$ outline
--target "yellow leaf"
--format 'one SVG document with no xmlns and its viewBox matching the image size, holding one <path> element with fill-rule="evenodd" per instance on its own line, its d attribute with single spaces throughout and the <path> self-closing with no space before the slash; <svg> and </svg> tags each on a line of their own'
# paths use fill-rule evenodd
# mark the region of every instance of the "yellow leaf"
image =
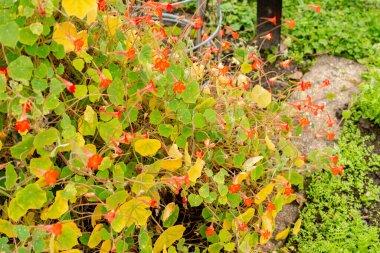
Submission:
<svg viewBox="0 0 380 253">
<path fill-rule="evenodd" d="M 148 191 L 150 188 L 154 186 L 154 175 L 142 173 L 138 175 L 134 181 L 132 188 L 132 192 L 133 192 L 136 194 L 144 193 Z"/>
<path fill-rule="evenodd" d="M 65 52 L 75 51 L 74 41 L 77 40 L 82 40 L 84 44 L 83 45 L 82 49 L 86 49 L 88 46 L 88 37 L 87 30 L 84 30 L 78 33 L 76 28 L 75 25 L 70 22 L 63 22 L 65 23 L 57 24 L 55 25 L 53 35 L 53 40 L 60 44 L 64 46 Z"/>
<path fill-rule="evenodd" d="M 288 204 L 294 201 L 294 199 L 295 201 L 297 197 L 296 194 L 291 194 L 288 196 L 284 196 L 284 199 L 283 204 Z"/>
<path fill-rule="evenodd" d="M 153 253 L 158 253 L 164 250 L 169 247 L 176 241 L 182 238 L 182 236 L 185 230 L 185 227 L 181 225 L 177 225 L 169 228 L 162 233 L 156 241 L 154 245 Z"/>
<path fill-rule="evenodd" d="M 252 157 L 245 161 L 242 167 L 243 167 L 243 169 L 247 171 L 248 172 L 249 172 L 256 168 L 256 166 L 254 166 L 256 163 L 263 159 L 263 156 L 255 156 L 257 157 Z"/>
<path fill-rule="evenodd" d="M 161 147 L 161 143 L 159 140 L 153 139 L 139 139 L 141 140 L 137 140 L 134 144 L 135 151 L 139 153 L 140 155 L 145 156 L 152 156 L 156 154 L 157 152 Z"/>
<path fill-rule="evenodd" d="M 13 237 L 17 237 L 17 235 L 14 230 L 14 225 L 10 222 L 6 220 L 0 219 L 0 234 L 2 233 L 6 235 L 6 236 L 10 238 Z"/>
<path fill-rule="evenodd" d="M 248 209 L 242 214 L 237 217 L 238 220 L 243 222 L 248 223 L 253 217 L 255 213 L 255 209 L 254 208 L 250 208 Z"/>
<path fill-rule="evenodd" d="M 99 232 L 102 227 L 103 229 L 103 224 L 97 224 L 93 230 L 90 236 L 88 243 L 89 248 L 95 248 L 102 240 L 102 236 L 100 232 Z"/>
<path fill-rule="evenodd" d="M 97 7 L 94 8 L 90 10 L 89 11 L 87 14 L 87 18 L 86 23 L 87 25 L 91 25 L 92 23 L 96 21 L 97 17 L 98 11 Z"/>
<path fill-rule="evenodd" d="M 79 0 L 81 1 L 75 0 L 62 0 L 62 6 L 67 14 L 70 16 L 75 16 L 79 18 L 80 19 L 84 19 L 88 13 L 94 9 L 95 7 L 97 10 L 97 0 Z"/>
<path fill-rule="evenodd" d="M 100 204 L 95 207 L 94 211 L 91 216 L 91 223 L 92 227 L 95 227 L 97 221 L 101 219 L 102 217 L 102 211 L 101 213 L 102 207 L 104 205 L 100 205 Z"/>
<path fill-rule="evenodd" d="M 175 210 L 175 206 L 176 206 L 174 202 L 169 203 L 167 206 L 166 206 L 164 211 L 163 214 L 162 219 L 164 223 L 171 215 L 174 211 Z"/>
<path fill-rule="evenodd" d="M 267 212 L 267 210 L 262 216 L 262 225 L 261 230 L 265 232 L 264 233 L 268 231 L 270 233 L 269 236 L 265 237 L 262 234 L 260 237 L 260 244 L 264 244 L 268 242 L 272 234 L 274 223 L 274 219 L 271 212 Z"/>
<path fill-rule="evenodd" d="M 246 74 L 252 71 L 252 65 L 246 62 L 244 62 L 241 66 L 241 72 L 244 74 Z"/>
<path fill-rule="evenodd" d="M 100 253 L 107 253 L 111 250 L 112 244 L 111 240 L 107 240 L 103 242 L 100 250 Z"/>
<path fill-rule="evenodd" d="M 59 253 L 81 253 L 83 252 L 77 249 L 70 249 L 72 250 L 62 251 Z"/>
<path fill-rule="evenodd" d="M 204 165 L 204 161 L 200 158 L 197 158 L 196 163 L 190 168 L 188 172 L 189 178 L 190 181 L 192 182 L 196 182 L 196 181 L 201 175 L 202 170 Z"/>
<path fill-rule="evenodd" d="M 54 203 L 49 207 L 44 217 L 41 217 L 42 220 L 42 218 L 49 219 L 56 219 L 60 218 L 63 214 L 67 212 L 69 208 L 68 205 L 68 199 L 65 198 L 61 196 L 62 191 L 57 191 Z"/>
<path fill-rule="evenodd" d="M 236 176 L 235 181 L 234 183 L 237 184 L 241 184 L 243 180 L 247 179 L 248 178 L 248 174 L 246 172 L 242 172 L 240 173 Z"/>
<path fill-rule="evenodd" d="M 265 141 L 267 146 L 270 151 L 275 151 L 276 149 L 275 145 L 273 143 L 266 134 Z"/>
<path fill-rule="evenodd" d="M 278 233 L 275 238 L 277 240 L 282 240 L 286 239 L 290 231 L 290 228 L 289 227 L 284 230 Z"/>
<path fill-rule="evenodd" d="M 146 197 L 142 197 L 137 199 L 133 199 L 127 202 L 120 206 L 120 207 L 116 212 L 116 218 L 112 221 L 111 225 L 115 232 L 119 233 L 123 228 L 128 227 L 134 223 L 137 226 L 142 226 L 147 224 L 147 221 L 151 214 L 151 210 L 146 210 L 151 206 L 148 204 L 151 198 Z"/>
<path fill-rule="evenodd" d="M 297 235 L 299 233 L 301 226 L 302 220 L 300 219 L 298 219 L 295 223 L 292 233 L 295 235 Z"/>
<path fill-rule="evenodd" d="M 298 158 L 294 161 L 294 165 L 299 168 L 302 168 L 304 166 L 305 162 L 303 159 L 299 158 Z"/>
<path fill-rule="evenodd" d="M 274 186 L 274 185 L 275 184 L 271 183 L 269 184 L 262 189 L 256 196 L 255 201 L 254 199 L 255 204 L 261 204 L 273 190 Z"/>
<path fill-rule="evenodd" d="M 168 152 L 168 155 L 175 159 L 182 158 L 183 156 L 179 150 L 177 145 L 175 144 L 173 144 L 170 148 Z"/>
<path fill-rule="evenodd" d="M 105 23 L 107 30 L 107 31 L 110 36 L 114 36 L 116 34 L 116 30 L 121 27 L 121 22 L 120 17 L 112 15 L 103 15 L 102 18 L 104 23 Z"/>
<path fill-rule="evenodd" d="M 256 103 L 259 108 L 265 108 L 270 104 L 272 100 L 272 96 L 270 92 L 265 89 L 261 86 L 260 85 L 256 85 L 252 90 L 251 94 L 252 96 L 253 101 Z"/>
<path fill-rule="evenodd" d="M 230 220 L 226 219 L 224 219 L 223 224 L 223 229 L 228 230 L 230 230 L 232 227 L 232 222 Z"/>
<path fill-rule="evenodd" d="M 173 172 L 178 169 L 182 166 L 182 158 L 177 158 L 179 159 L 169 159 L 161 160 L 160 163 L 160 167 L 169 171 Z"/>
</svg>

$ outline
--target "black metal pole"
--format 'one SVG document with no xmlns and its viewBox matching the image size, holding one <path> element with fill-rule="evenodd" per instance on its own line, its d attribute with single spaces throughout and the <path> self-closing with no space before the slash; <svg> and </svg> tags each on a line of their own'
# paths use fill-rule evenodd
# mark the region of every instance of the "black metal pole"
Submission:
<svg viewBox="0 0 380 253">
<path fill-rule="evenodd" d="M 281 36 L 281 27 L 282 5 L 282 0 L 257 0 L 257 38 L 260 46 L 262 44 L 262 49 L 267 49 L 273 46 L 277 46 L 280 44 Z M 276 25 L 271 22 L 266 20 L 266 18 L 272 18 L 276 16 Z M 272 39 L 270 40 L 261 38 L 270 33 L 272 33 Z"/>
</svg>

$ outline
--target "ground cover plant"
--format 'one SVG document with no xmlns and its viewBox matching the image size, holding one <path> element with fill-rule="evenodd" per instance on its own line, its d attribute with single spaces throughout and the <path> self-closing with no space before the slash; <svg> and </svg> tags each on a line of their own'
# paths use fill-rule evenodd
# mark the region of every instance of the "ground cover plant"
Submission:
<svg viewBox="0 0 380 253">
<path fill-rule="evenodd" d="M 187 30 L 164 26 L 160 21 L 163 12 L 181 11 L 171 4 L 148 1 L 94 1 L 53 0 L 17 1 L 0 1 L 1 72 L 0 77 L 1 141 L 0 192 L 1 196 L 0 245 L 1 252 L 159 252 L 163 251 L 174 252 L 251 252 L 267 242 L 272 237 L 282 241 L 290 233 L 290 227 L 274 236 L 275 219 L 282 206 L 298 199 L 296 190 L 303 187 L 302 169 L 306 159 L 292 143 L 309 124 L 308 118 L 323 113 L 323 105 L 314 102 L 311 97 L 291 105 L 281 103 L 282 95 L 274 96 L 262 86 L 267 75 L 261 71 L 265 63 L 254 48 L 232 50 L 229 41 L 221 41 L 222 49 L 208 45 L 199 55 L 186 53 Z M 334 174 L 341 174 L 343 169 L 334 156 L 327 156 L 319 166 L 331 169 Z M 221 50 L 236 57 L 226 65 L 216 59 Z M 191 20 L 193 30 L 204 28 L 204 22 L 196 14 Z M 301 82 L 289 85 L 297 90 L 307 90 L 311 83 Z M 230 26 L 223 31 L 234 39 L 239 36 Z M 320 138 L 334 140 L 334 133 L 326 132 Z M 286 69 L 291 61 L 285 60 L 280 65 Z M 294 233 L 299 229 L 299 221 Z"/>
<path fill-rule="evenodd" d="M 378 171 L 380 159 L 379 155 L 373 153 L 373 147 L 368 147 L 369 136 L 363 137 L 358 128 L 353 120 L 349 119 L 345 123 L 342 134 L 339 140 L 339 158 L 345 165 L 345 174 L 341 177 L 334 177 L 331 173 L 322 171 L 315 173 L 311 178 L 311 182 L 307 189 L 307 196 L 308 200 L 305 207 L 301 212 L 302 228 L 297 236 L 292 236 L 288 243 L 290 252 L 378 252 L 380 248 L 379 232 L 379 227 L 373 225 L 373 217 L 363 220 L 363 209 L 369 209 L 379 201 L 379 195 L 380 187 L 374 183 L 368 174 Z"/>
</svg>

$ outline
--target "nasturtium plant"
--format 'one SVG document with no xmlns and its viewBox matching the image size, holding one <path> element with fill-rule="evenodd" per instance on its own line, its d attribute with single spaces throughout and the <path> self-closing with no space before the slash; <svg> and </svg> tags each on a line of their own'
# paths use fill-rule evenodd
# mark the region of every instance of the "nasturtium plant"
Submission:
<svg viewBox="0 0 380 253">
<path fill-rule="evenodd" d="M 205 37 L 211 30 L 198 15 L 190 20 L 189 36 L 180 25 L 166 24 L 163 13 L 182 13 L 182 7 L 170 3 L 150 1 L 127 1 L 85 0 L 81 1 L 65 0 L 0 1 L 0 40 L 3 54 L 0 59 L 0 149 L 5 160 L 0 166 L 1 217 L 0 222 L 0 251 L 71 252 L 189 252 L 205 250 L 212 252 L 253 252 L 272 238 L 285 239 L 290 229 L 273 236 L 276 216 L 283 206 L 297 199 L 296 190 L 303 188 L 301 170 L 307 164 L 293 143 L 294 134 L 308 125 L 298 117 L 321 111 L 321 106 L 308 99 L 302 100 L 299 105 L 282 104 L 262 81 L 267 76 L 261 66 L 265 64 L 256 48 L 233 48 L 224 36 L 219 48 L 207 45 L 191 53 L 191 42 L 199 29 Z M 225 32 L 235 38 L 239 35 L 229 27 L 224 27 Z M 223 61 L 218 61 L 218 54 L 224 55 Z M 296 235 L 300 223 L 292 230 Z M 299 84 L 297 89 L 305 88 L 305 84 Z M 334 172 L 341 173 L 340 164 Z"/>
</svg>

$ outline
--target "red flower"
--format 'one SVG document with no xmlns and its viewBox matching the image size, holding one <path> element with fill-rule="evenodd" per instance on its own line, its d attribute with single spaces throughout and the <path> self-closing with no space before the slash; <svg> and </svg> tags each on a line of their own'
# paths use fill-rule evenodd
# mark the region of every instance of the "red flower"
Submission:
<svg viewBox="0 0 380 253">
<path fill-rule="evenodd" d="M 31 130 L 31 127 L 28 119 L 24 119 L 22 120 L 16 121 L 15 127 L 15 131 L 16 129 L 21 135 L 25 135 L 27 132 Z"/>
<path fill-rule="evenodd" d="M 100 164 L 102 163 L 103 159 L 100 155 L 96 154 L 92 155 L 88 160 L 87 167 L 89 168 L 93 168 L 91 169 L 97 170 Z"/>
<path fill-rule="evenodd" d="M 326 81 L 325 79 L 319 87 L 320 88 L 326 87 L 332 84 L 331 83 L 330 81 L 326 79 Z"/>
<path fill-rule="evenodd" d="M 21 104 L 21 106 L 22 108 L 25 113 L 30 111 L 32 103 L 31 105 L 31 101 L 28 100 L 26 103 Z"/>
<path fill-rule="evenodd" d="M 201 18 L 200 16 L 195 17 L 197 18 L 190 20 L 193 22 L 193 26 L 195 30 L 197 30 L 201 29 L 204 24 L 204 23 Z"/>
<path fill-rule="evenodd" d="M 155 61 L 155 65 L 154 67 L 155 69 L 161 71 L 159 72 L 164 72 L 169 66 L 170 68 L 170 64 L 167 59 L 163 58 L 157 58 Z"/>
<path fill-rule="evenodd" d="M 177 81 L 175 81 L 173 91 L 174 92 L 178 94 L 181 94 L 186 88 L 186 87 L 183 82 Z"/>
<path fill-rule="evenodd" d="M 201 150 L 197 150 L 195 153 L 195 154 L 198 158 L 202 159 L 204 155 L 204 152 Z"/>
<path fill-rule="evenodd" d="M 295 21 L 291 20 L 284 20 L 284 22 L 288 25 L 290 29 L 294 29 L 296 24 Z"/>
<path fill-rule="evenodd" d="M 288 132 L 290 131 L 290 127 L 288 123 L 284 124 L 286 123 L 283 124 L 277 123 L 276 126 L 283 129 L 284 130 Z"/>
<path fill-rule="evenodd" d="M 56 184 L 57 179 L 59 176 L 59 172 L 57 172 L 57 171 L 53 169 L 50 169 L 44 173 L 44 175 L 45 181 L 47 186 L 54 185 Z"/>
<path fill-rule="evenodd" d="M 72 93 L 73 94 L 74 94 L 76 90 L 76 86 L 74 84 L 67 80 L 57 75 L 56 75 L 61 81 L 62 82 L 64 83 L 68 91 Z"/>
<path fill-rule="evenodd" d="M 7 80 L 9 78 L 8 71 L 7 73 L 7 68 L 0 68 L 0 74 L 4 74 Z"/>
<path fill-rule="evenodd" d="M 238 229 L 241 231 L 243 231 L 248 227 L 246 223 L 244 222 L 239 222 Z"/>
<path fill-rule="evenodd" d="M 150 207 L 155 208 L 157 204 L 157 201 L 153 199 L 149 202 L 150 206 Z"/>
<path fill-rule="evenodd" d="M 312 87 L 310 86 L 312 86 L 310 82 L 306 82 L 302 81 L 299 83 L 298 84 L 296 90 L 299 90 L 304 91 L 310 88 Z"/>
<path fill-rule="evenodd" d="M 212 237 L 215 231 L 214 230 L 213 223 L 211 223 L 211 225 L 206 229 L 205 234 L 211 237 L 211 235 Z"/>
<path fill-rule="evenodd" d="M 336 165 L 339 159 L 338 156 L 329 155 L 327 154 L 322 154 L 327 157 Z"/>
<path fill-rule="evenodd" d="M 318 13 L 320 13 L 321 9 L 321 6 L 308 4 L 306 5 L 311 8 Z"/>
<path fill-rule="evenodd" d="M 284 194 L 284 195 L 288 196 L 292 194 L 293 192 L 294 194 L 294 190 L 291 188 L 290 184 L 288 184 L 285 189 Z"/>
<path fill-rule="evenodd" d="M 236 193 L 240 191 L 240 186 L 237 184 L 231 183 L 231 184 L 228 189 L 229 192 L 232 193 Z"/>
<path fill-rule="evenodd" d="M 40 1 L 41 0 L 37 0 L 38 8 L 39 12 L 42 17 L 45 17 L 46 15 L 45 9 L 43 7 Z"/>
<path fill-rule="evenodd" d="M 276 25 L 277 23 L 276 16 L 275 16 L 271 18 L 262 18 L 264 17 L 260 18 L 269 22 L 273 23 L 273 25 Z"/>
<path fill-rule="evenodd" d="M 112 222 L 115 218 L 116 214 L 116 210 L 112 210 L 108 212 L 104 215 L 104 217 L 108 222 L 110 225 Z"/>
<path fill-rule="evenodd" d="M 60 222 L 56 222 L 58 223 L 53 224 L 49 230 L 48 231 L 52 233 L 56 236 L 60 236 L 62 233 L 62 224 Z"/>
<path fill-rule="evenodd" d="M 107 4 L 105 0 L 99 0 L 98 3 L 98 10 L 101 11 L 105 11 L 107 7 Z"/>
<path fill-rule="evenodd" d="M 244 200 L 244 206 L 248 207 L 252 206 L 253 202 L 253 199 L 250 197 L 245 197 Z"/>
<path fill-rule="evenodd" d="M 150 80 L 149 85 L 148 85 L 144 88 L 138 91 L 138 93 L 154 92 L 158 92 L 158 91 L 154 84 L 152 80 Z"/>
<path fill-rule="evenodd" d="M 341 165 L 337 166 L 338 165 L 333 166 L 329 165 L 330 168 L 332 173 L 334 174 L 332 175 L 341 175 L 343 174 L 344 166 L 345 165 Z"/>
</svg>

